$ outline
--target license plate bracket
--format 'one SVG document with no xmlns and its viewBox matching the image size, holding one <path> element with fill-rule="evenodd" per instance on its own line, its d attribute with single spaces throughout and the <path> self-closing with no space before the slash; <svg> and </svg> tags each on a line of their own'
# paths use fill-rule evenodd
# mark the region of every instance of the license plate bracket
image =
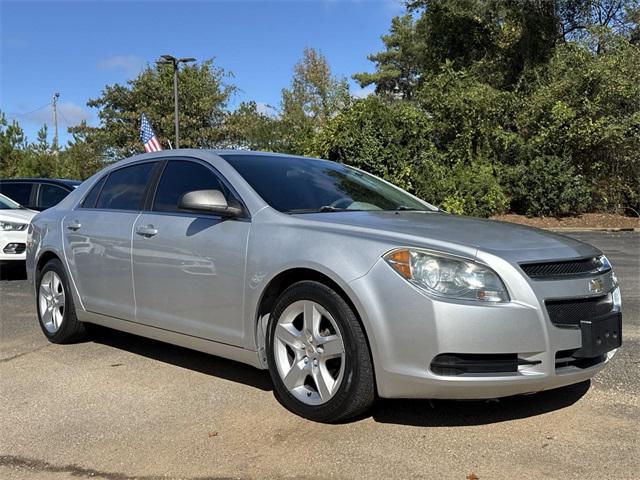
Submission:
<svg viewBox="0 0 640 480">
<path fill-rule="evenodd" d="M 622 340 L 622 316 L 620 312 L 601 317 L 587 320 L 581 320 L 580 325 L 582 340 L 582 347 L 572 355 L 575 358 L 592 358 L 597 357 L 621 346 Z"/>
</svg>

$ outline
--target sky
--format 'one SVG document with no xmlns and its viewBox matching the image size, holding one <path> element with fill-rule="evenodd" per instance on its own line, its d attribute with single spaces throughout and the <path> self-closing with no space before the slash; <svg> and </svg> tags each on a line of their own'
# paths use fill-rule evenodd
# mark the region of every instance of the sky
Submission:
<svg viewBox="0 0 640 480">
<path fill-rule="evenodd" d="M 0 1 L 0 108 L 8 118 L 19 122 L 30 140 L 35 140 L 37 130 L 45 123 L 52 125 L 51 99 L 55 91 L 60 93 L 58 104 L 60 139 L 62 145 L 69 139 L 66 128 L 85 119 L 92 125 L 98 125 L 96 111 L 86 106 L 87 99 L 98 97 L 105 86 L 134 78 L 145 66 L 164 54 L 203 60 L 215 57 L 215 64 L 233 73 L 231 81 L 239 90 L 230 103 L 231 109 L 243 101 L 255 100 L 261 106 L 279 106 L 281 89 L 289 85 L 294 64 L 300 60 L 304 46 L 319 49 L 327 58 L 334 74 L 350 78 L 353 73 L 374 70 L 366 55 L 382 50 L 381 35 L 388 32 L 392 17 L 403 13 L 401 0 L 389 0 L 189 1 L 38 1 Z M 362 90 L 350 79 L 352 94 L 366 96 L 371 89 Z"/>
</svg>

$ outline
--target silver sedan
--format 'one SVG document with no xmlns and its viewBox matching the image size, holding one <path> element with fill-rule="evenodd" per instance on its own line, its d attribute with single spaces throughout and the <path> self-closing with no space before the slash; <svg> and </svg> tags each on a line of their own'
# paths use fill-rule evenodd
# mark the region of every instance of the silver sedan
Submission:
<svg viewBox="0 0 640 480">
<path fill-rule="evenodd" d="M 366 411 L 378 397 L 477 399 L 535 392 L 588 380 L 609 361 L 621 344 L 621 299 L 616 277 L 606 257 L 594 247 L 566 237 L 517 225 L 450 215 L 380 179 L 355 168 L 324 160 L 244 151 L 184 150 L 139 155 L 112 165 L 87 180 L 58 205 L 34 217 L 28 234 L 27 265 L 36 296 L 40 326 L 50 342 L 65 343 L 81 338 L 90 322 L 225 357 L 270 371 L 277 399 L 291 411 L 319 422 L 339 421 Z"/>
</svg>

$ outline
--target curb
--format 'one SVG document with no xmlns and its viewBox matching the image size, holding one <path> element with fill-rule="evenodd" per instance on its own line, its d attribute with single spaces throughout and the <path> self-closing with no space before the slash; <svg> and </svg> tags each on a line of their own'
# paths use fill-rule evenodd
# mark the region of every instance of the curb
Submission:
<svg viewBox="0 0 640 480">
<path fill-rule="evenodd" d="M 583 232 L 640 232 L 640 228 L 626 227 L 617 228 L 613 228 L 583 227 L 550 227 L 548 228 L 542 228 L 545 230 L 561 232 L 572 232 L 576 233 Z"/>
</svg>

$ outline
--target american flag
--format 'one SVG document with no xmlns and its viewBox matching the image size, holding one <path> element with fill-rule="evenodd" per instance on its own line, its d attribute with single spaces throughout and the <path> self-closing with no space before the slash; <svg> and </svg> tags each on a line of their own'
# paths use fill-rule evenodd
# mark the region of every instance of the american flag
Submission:
<svg viewBox="0 0 640 480">
<path fill-rule="evenodd" d="M 144 146 L 146 152 L 152 152 L 161 151 L 162 148 L 147 118 L 144 113 L 141 115 L 140 132 L 140 138 Z"/>
</svg>

